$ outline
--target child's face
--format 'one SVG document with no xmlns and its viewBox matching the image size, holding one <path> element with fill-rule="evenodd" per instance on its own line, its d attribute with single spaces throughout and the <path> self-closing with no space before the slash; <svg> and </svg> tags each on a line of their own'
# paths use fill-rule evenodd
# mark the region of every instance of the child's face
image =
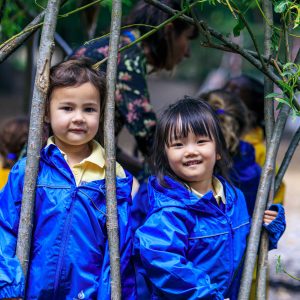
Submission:
<svg viewBox="0 0 300 300">
<path fill-rule="evenodd" d="M 69 146 L 82 146 L 92 140 L 98 131 L 100 111 L 100 97 L 98 89 L 93 85 L 88 82 L 79 86 L 63 87 L 54 89 L 51 95 L 50 103 L 49 116 L 46 117 L 46 121 L 50 122 L 55 139 L 56 145 L 62 150 Z"/>
<path fill-rule="evenodd" d="M 198 136 L 190 131 L 187 137 L 184 137 L 176 139 L 172 139 L 169 146 L 164 146 L 170 167 L 177 176 L 186 182 L 193 188 L 199 191 L 199 186 L 210 186 L 212 179 L 214 167 L 216 162 L 220 157 L 216 152 L 216 145 L 214 141 L 205 136 Z"/>
</svg>

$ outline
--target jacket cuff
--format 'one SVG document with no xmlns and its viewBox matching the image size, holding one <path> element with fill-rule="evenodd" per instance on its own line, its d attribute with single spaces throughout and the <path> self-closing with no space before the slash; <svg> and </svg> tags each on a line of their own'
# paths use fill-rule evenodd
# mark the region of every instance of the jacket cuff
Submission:
<svg viewBox="0 0 300 300">
<path fill-rule="evenodd" d="M 0 288 L 0 299 L 11 298 L 24 298 L 24 285 L 23 283 L 19 283 L 21 284 L 10 286 L 8 285 L 4 287 Z"/>
<path fill-rule="evenodd" d="M 284 232 L 286 227 L 285 213 L 284 208 L 281 204 L 274 204 L 269 207 L 269 210 L 277 211 L 278 213 L 277 217 L 269 224 L 268 225 L 264 224 L 263 225 L 268 232 L 269 240 L 269 250 L 275 249 L 277 248 L 277 244 L 280 238 Z"/>
</svg>

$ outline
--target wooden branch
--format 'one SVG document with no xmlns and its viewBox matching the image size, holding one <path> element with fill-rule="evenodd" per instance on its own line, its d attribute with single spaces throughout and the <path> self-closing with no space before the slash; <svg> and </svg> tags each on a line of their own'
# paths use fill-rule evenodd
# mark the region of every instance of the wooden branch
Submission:
<svg viewBox="0 0 300 300">
<path fill-rule="evenodd" d="M 267 230 L 263 230 L 261 237 L 258 259 L 258 265 L 256 285 L 256 300 L 266 300 L 267 286 L 268 262 L 268 252 L 269 244 Z M 264 111 L 266 134 L 267 150 L 270 146 L 271 138 L 274 127 L 275 120 L 274 115 L 274 103 L 265 97 L 273 91 L 273 82 L 269 78 L 265 76 L 264 81 Z M 263 0 L 262 2 L 263 10 L 268 22 L 264 21 L 264 52 L 265 56 L 272 56 L 272 52 L 271 48 L 272 42 L 271 40 L 272 36 L 273 14 L 273 10 L 272 3 L 268 0 Z M 269 194 L 267 208 L 273 203 L 274 193 L 274 177 L 275 172 L 274 171 L 271 180 L 271 185 Z M 276 155 L 273 162 L 273 170 L 275 167 Z M 265 66 L 266 68 L 270 68 L 270 66 Z"/>
<path fill-rule="evenodd" d="M 240 54 L 242 56 L 249 62 L 259 70 L 271 79 L 276 85 L 280 87 L 280 82 L 279 84 L 280 78 L 276 74 L 268 69 L 264 69 L 260 61 L 255 57 L 259 57 L 258 54 L 253 55 L 253 51 L 250 51 L 242 48 L 237 44 L 231 41 L 222 34 L 216 31 L 207 25 L 205 21 L 200 21 L 206 27 L 209 32 L 211 36 L 222 42 L 223 45 L 228 47 L 232 52 Z M 179 12 L 171 8 L 157 0 L 144 0 L 147 2 L 157 7 L 167 13 L 173 15 Z M 196 25 L 194 19 L 182 14 L 179 18 L 191 24 Z M 270 61 L 274 62 L 268 57 L 261 56 L 266 60 L 266 63 Z M 195 5 L 199 2 L 195 2 L 190 5 Z"/>
<path fill-rule="evenodd" d="M 115 141 L 115 89 L 117 70 L 117 62 L 122 10 L 121 0 L 113 0 L 111 27 L 111 32 L 109 46 L 109 51 L 106 82 L 107 88 L 107 96 L 104 123 L 104 139 L 106 158 L 106 200 L 107 222 L 106 220 L 109 244 L 111 287 L 111 299 L 117 300 L 121 300 L 121 285 L 119 241 L 118 216 L 116 194 L 116 164 Z"/>
<path fill-rule="evenodd" d="M 265 210 L 271 185 L 273 173 L 274 173 L 274 162 L 278 151 L 279 145 L 278 141 L 280 140 L 287 119 L 291 108 L 284 104 L 279 113 L 279 115 L 275 124 L 269 147 L 267 148 L 266 160 L 263 168 L 257 195 L 255 205 L 252 221 L 250 234 L 248 239 L 248 243 L 245 260 L 245 267 L 243 270 L 242 279 L 240 287 L 238 299 L 241 300 L 249 300 L 250 289 L 252 281 L 252 276 L 254 269 L 259 244 L 261 229 L 262 231 L 263 218 L 264 210 Z"/>
<path fill-rule="evenodd" d="M 251 29 L 243 14 L 238 11 L 238 14 L 241 19 L 243 22 L 249 34 L 254 46 L 258 57 L 263 69 L 267 69 L 265 62 L 260 52 L 257 42 Z"/>
<path fill-rule="evenodd" d="M 24 186 L 23 191 L 22 203 L 17 243 L 16 253 L 20 261 L 24 274 L 26 280 L 29 262 L 34 210 L 36 179 L 38 174 L 40 151 L 42 146 L 43 120 L 45 108 L 46 98 L 49 82 L 49 73 L 51 57 L 54 45 L 53 42 L 60 0 L 49 0 L 45 13 L 45 17 L 44 24 L 41 36 L 41 42 L 39 50 L 39 60 L 37 66 L 37 71 L 33 96 L 30 121 L 29 137 Z"/>
<path fill-rule="evenodd" d="M 279 189 L 284 175 L 296 150 L 299 144 L 300 138 L 300 127 L 299 127 L 294 135 L 288 148 L 285 154 L 284 158 L 280 167 L 277 174 L 275 182 L 275 193 L 277 193 Z"/>
<path fill-rule="evenodd" d="M 45 14 L 45 11 L 43 11 L 32 20 L 21 32 L 16 38 L 10 39 L 4 43 L 0 46 L 0 63 L 4 61 L 26 41 L 38 28 L 40 28 L 41 24 L 40 24 L 44 18 Z M 69 0 L 62 0 L 62 5 L 68 1 Z"/>
</svg>

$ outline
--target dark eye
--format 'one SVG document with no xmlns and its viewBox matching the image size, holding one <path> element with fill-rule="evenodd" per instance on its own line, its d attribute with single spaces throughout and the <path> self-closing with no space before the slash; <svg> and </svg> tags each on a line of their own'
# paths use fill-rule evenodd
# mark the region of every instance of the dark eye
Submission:
<svg viewBox="0 0 300 300">
<path fill-rule="evenodd" d="M 61 106 L 61 110 L 68 111 L 72 111 L 72 107 L 70 106 L 63 106 L 62 108 Z"/>
<path fill-rule="evenodd" d="M 202 144 L 208 142 L 208 139 L 207 139 L 202 138 L 198 140 L 197 143 L 198 144 Z"/>
<path fill-rule="evenodd" d="M 89 113 L 94 112 L 96 112 L 96 109 L 92 107 L 87 107 L 86 109 L 85 107 L 85 112 Z"/>
<path fill-rule="evenodd" d="M 178 148 L 182 146 L 183 144 L 180 142 L 175 142 L 171 144 L 171 147 Z"/>
</svg>

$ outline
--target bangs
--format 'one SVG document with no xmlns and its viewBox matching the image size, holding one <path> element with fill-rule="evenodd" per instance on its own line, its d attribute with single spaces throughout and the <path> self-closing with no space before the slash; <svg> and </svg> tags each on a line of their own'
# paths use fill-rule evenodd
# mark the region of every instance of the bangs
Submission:
<svg viewBox="0 0 300 300">
<path fill-rule="evenodd" d="M 206 114 L 199 111 L 196 112 L 198 113 L 192 112 L 187 106 L 186 109 L 177 114 L 174 114 L 170 116 L 166 124 L 164 137 L 164 141 L 167 146 L 169 146 L 173 140 L 179 139 L 187 137 L 190 132 L 198 136 L 203 136 L 207 137 L 211 140 L 213 140 L 211 131 L 210 129 L 215 127 L 212 119 Z"/>
</svg>

